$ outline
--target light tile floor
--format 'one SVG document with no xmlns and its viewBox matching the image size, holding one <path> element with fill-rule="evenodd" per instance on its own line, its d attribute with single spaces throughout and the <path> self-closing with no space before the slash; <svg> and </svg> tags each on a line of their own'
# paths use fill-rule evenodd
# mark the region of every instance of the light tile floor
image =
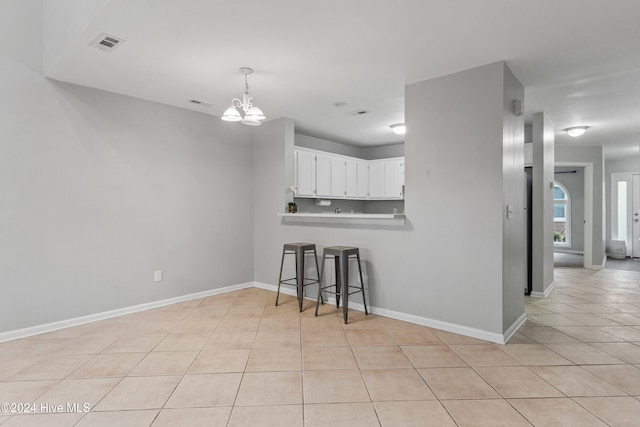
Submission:
<svg viewBox="0 0 640 427">
<path fill-rule="evenodd" d="M 294 297 L 284 296 L 280 307 L 274 307 L 275 293 L 257 289 L 249 289 L 151 310 L 0 344 L 0 402 L 14 402 L 17 409 L 35 410 L 35 414 L 0 413 L 0 426 L 334 426 L 592 426 L 640 426 L 640 303 L 639 272 L 615 270 L 555 269 L 556 288 L 548 299 L 526 298 L 527 322 L 506 346 L 499 345 L 382 317 L 353 312 L 346 327 L 334 306 L 323 305 L 320 317 L 314 318 L 313 302 L 306 300 L 304 312 L 299 315 Z"/>
</svg>

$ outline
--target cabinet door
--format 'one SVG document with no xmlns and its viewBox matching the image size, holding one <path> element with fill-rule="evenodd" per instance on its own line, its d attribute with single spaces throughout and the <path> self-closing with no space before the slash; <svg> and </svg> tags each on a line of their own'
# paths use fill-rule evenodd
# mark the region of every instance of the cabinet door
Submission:
<svg viewBox="0 0 640 427">
<path fill-rule="evenodd" d="M 365 198 L 368 196 L 369 188 L 369 166 L 368 162 L 364 161 L 358 161 L 357 164 L 356 198 Z"/>
<path fill-rule="evenodd" d="M 384 162 L 377 161 L 369 163 L 369 189 L 368 194 L 369 198 L 376 199 L 380 199 L 384 198 L 385 192 L 385 173 L 384 175 L 385 166 Z"/>
<path fill-rule="evenodd" d="M 360 197 L 357 192 L 358 188 L 357 184 L 358 174 L 358 162 L 354 160 L 346 160 L 346 198 L 356 198 Z M 364 197 L 366 197 L 366 193 L 365 191 Z"/>
<path fill-rule="evenodd" d="M 344 198 L 346 195 L 346 163 L 344 159 L 336 158 L 331 158 L 331 196 L 335 198 Z"/>
<path fill-rule="evenodd" d="M 331 158 L 332 157 L 318 154 L 316 157 L 316 174 L 315 178 L 316 190 L 315 195 L 318 197 L 331 197 Z"/>
<path fill-rule="evenodd" d="M 392 160 L 384 161 L 384 197 L 391 199 L 403 199 L 403 179 L 402 175 L 403 169 L 403 159 L 396 159 Z"/>
<path fill-rule="evenodd" d="M 295 194 L 298 197 L 311 197 L 315 196 L 315 154 L 303 151 L 295 151 L 296 183 L 297 190 Z"/>
</svg>

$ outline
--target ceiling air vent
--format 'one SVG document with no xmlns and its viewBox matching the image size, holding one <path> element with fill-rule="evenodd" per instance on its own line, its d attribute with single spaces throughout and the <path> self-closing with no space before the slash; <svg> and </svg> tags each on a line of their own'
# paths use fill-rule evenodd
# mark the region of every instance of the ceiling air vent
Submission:
<svg viewBox="0 0 640 427">
<path fill-rule="evenodd" d="M 125 40 L 105 33 L 101 33 L 98 37 L 91 42 L 90 45 L 98 49 L 109 52 L 114 50 L 120 45 L 125 42 Z"/>
<path fill-rule="evenodd" d="M 357 116 L 364 115 L 370 113 L 370 111 L 366 110 L 359 110 L 348 113 L 348 114 L 352 116 Z"/>
<path fill-rule="evenodd" d="M 193 99 L 189 100 L 186 101 L 186 102 L 191 104 L 203 107 L 212 107 L 213 105 L 206 102 Z"/>
</svg>

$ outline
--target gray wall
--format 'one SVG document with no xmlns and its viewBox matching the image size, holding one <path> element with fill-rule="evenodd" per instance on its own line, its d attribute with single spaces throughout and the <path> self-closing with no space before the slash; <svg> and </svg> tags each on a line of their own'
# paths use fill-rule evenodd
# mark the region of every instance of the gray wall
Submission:
<svg viewBox="0 0 640 427">
<path fill-rule="evenodd" d="M 593 208 L 591 213 L 592 219 L 591 223 L 592 243 L 591 248 L 592 254 L 591 259 L 586 260 L 591 267 L 598 268 L 604 268 L 605 246 L 605 229 L 604 178 L 604 160 L 602 147 L 581 147 L 558 145 L 555 148 L 555 161 L 558 163 L 589 163 L 593 164 L 593 191 L 592 198 Z M 588 217 L 587 212 L 584 216 Z"/>
<path fill-rule="evenodd" d="M 570 197 L 571 220 L 570 224 L 571 230 L 571 245 L 567 247 L 556 247 L 555 252 L 570 251 L 577 251 L 582 252 L 584 249 L 584 167 L 556 167 L 554 176 L 556 181 L 564 185 L 569 193 Z M 574 171 L 576 173 L 566 173 Z"/>
<path fill-rule="evenodd" d="M 351 245 L 361 248 L 369 301 L 372 306 L 433 320 L 443 328 L 454 326 L 460 331 L 495 339 L 503 334 L 511 319 L 521 317 L 523 312 L 524 267 L 505 268 L 505 263 L 524 266 L 524 255 L 505 253 L 524 241 L 524 188 L 521 123 L 517 120 L 504 124 L 503 119 L 513 91 L 522 94 L 522 88 L 501 62 L 449 76 L 409 85 L 406 90 L 406 116 L 411 132 L 406 141 L 406 205 L 407 223 L 404 227 L 359 227 L 284 223 L 276 214 L 284 210 L 288 187 L 294 184 L 286 179 L 293 166 L 293 156 L 286 156 L 293 141 L 292 121 L 287 119 L 274 121 L 256 129 L 255 168 L 255 281 L 276 285 L 283 242 L 306 241 L 315 242 L 320 252 L 324 246 Z M 513 204 L 516 219 L 505 225 L 505 203 Z"/>
<path fill-rule="evenodd" d="M 366 148 L 354 147 L 322 139 L 299 134 L 295 134 L 295 146 L 303 147 L 353 157 L 369 160 L 398 157 L 404 157 L 404 143 L 383 146 L 379 146 Z"/>
<path fill-rule="evenodd" d="M 40 11 L 27 1 L 20 6 L 26 21 L 1 22 L 17 31 L 13 37 L 0 37 L 0 67 L 3 71 L 0 87 L 0 220 L 0 270 L 2 297 L 0 301 L 0 332 L 18 329 L 252 281 L 253 259 L 247 249 L 253 246 L 253 213 L 251 131 L 239 126 L 228 126 L 213 117 L 100 91 L 46 80 L 37 70 L 41 68 L 42 49 L 40 37 L 21 37 L 22 31 L 38 31 L 38 25 L 24 25 L 37 20 Z M 153 270 L 164 270 L 164 281 L 153 283 Z M 19 43 L 22 50 L 35 54 L 17 56 L 13 44 Z"/>
<path fill-rule="evenodd" d="M 533 180 L 532 192 L 533 196 L 532 235 L 532 295 L 540 297 L 544 295 L 554 282 L 553 239 L 553 190 L 549 185 L 554 179 L 554 127 L 547 116 L 543 113 L 537 113 L 533 115 L 532 131 L 533 153 Z"/>
</svg>

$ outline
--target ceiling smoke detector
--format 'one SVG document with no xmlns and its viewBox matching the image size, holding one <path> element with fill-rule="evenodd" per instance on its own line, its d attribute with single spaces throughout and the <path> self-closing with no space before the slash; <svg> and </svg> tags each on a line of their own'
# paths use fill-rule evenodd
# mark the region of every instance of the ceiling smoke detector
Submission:
<svg viewBox="0 0 640 427">
<path fill-rule="evenodd" d="M 90 44 L 90 46 L 94 47 L 103 51 L 110 52 L 114 50 L 123 43 L 126 41 L 121 38 L 111 35 L 104 33 L 99 34 Z"/>
</svg>

